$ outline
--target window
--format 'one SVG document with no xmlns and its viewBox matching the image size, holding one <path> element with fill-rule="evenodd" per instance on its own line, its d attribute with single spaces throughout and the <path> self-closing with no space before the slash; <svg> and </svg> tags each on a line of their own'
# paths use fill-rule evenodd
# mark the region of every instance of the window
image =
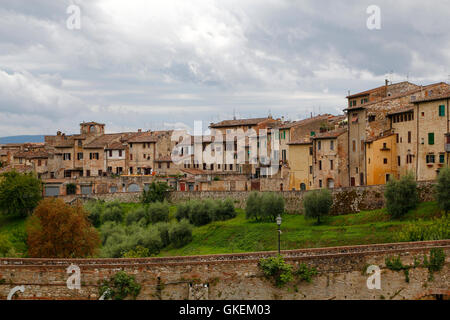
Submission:
<svg viewBox="0 0 450 320">
<path fill-rule="evenodd" d="M 408 143 L 411 143 L 412 137 L 411 131 L 408 131 Z"/>
<path fill-rule="evenodd" d="M 113 168 L 110 166 L 107 168 L 107 171 L 108 173 L 112 173 Z"/>
<path fill-rule="evenodd" d="M 398 166 L 401 166 L 401 157 L 400 156 L 396 157 L 398 158 Z"/>
<path fill-rule="evenodd" d="M 112 150 L 109 150 L 109 157 L 112 157 L 113 153 Z"/>
<path fill-rule="evenodd" d="M 354 139 L 352 142 L 352 148 L 353 152 L 356 152 L 356 142 Z"/>
<path fill-rule="evenodd" d="M 78 153 L 77 156 L 78 161 L 79 160 L 83 160 L 83 153 Z"/>
<path fill-rule="evenodd" d="M 130 154 L 130 160 L 133 160 L 133 154 Z"/>
<path fill-rule="evenodd" d="M 334 150 L 334 141 L 330 141 L 330 150 Z"/>
<path fill-rule="evenodd" d="M 38 166 L 41 166 L 42 164 L 41 160 L 38 160 Z"/>
<path fill-rule="evenodd" d="M 310 136 L 315 136 L 315 132 L 313 131 L 311 131 L 310 134 Z"/>
<path fill-rule="evenodd" d="M 69 153 L 64 153 L 63 156 L 63 160 L 71 160 L 71 154 Z"/>
<path fill-rule="evenodd" d="M 134 146 L 133 145 L 131 142 L 129 145 L 130 149 Z"/>
<path fill-rule="evenodd" d="M 311 146 L 309 149 L 309 155 L 313 155 L 313 149 Z"/>
<path fill-rule="evenodd" d="M 123 151 L 121 150 L 119 150 L 119 157 L 122 157 Z"/>
<path fill-rule="evenodd" d="M 426 161 L 427 165 L 429 163 L 435 163 L 435 155 L 433 154 L 430 154 L 426 155 Z"/>
<path fill-rule="evenodd" d="M 167 162 L 167 168 L 170 169 L 170 162 Z"/>
<path fill-rule="evenodd" d="M 158 166 L 158 168 L 161 169 L 161 163 L 159 161 Z"/>
<path fill-rule="evenodd" d="M 322 162 L 323 161 L 319 160 L 319 170 L 322 170 Z"/>
<path fill-rule="evenodd" d="M 319 187 L 322 188 L 322 180 L 319 179 Z"/>
<path fill-rule="evenodd" d="M 424 117 L 424 112 L 421 112 L 422 117 Z"/>
<path fill-rule="evenodd" d="M 384 158 L 383 161 L 384 164 L 387 164 L 388 163 L 388 159 L 386 158 Z"/>
<path fill-rule="evenodd" d="M 430 145 L 434 145 L 434 133 L 428 133 L 428 144 Z"/>
<path fill-rule="evenodd" d="M 375 121 L 376 118 L 375 115 L 371 115 L 368 117 L 368 121 L 371 122 Z"/>
<path fill-rule="evenodd" d="M 89 177 L 90 177 L 90 170 L 86 170 L 86 176 Z"/>
<path fill-rule="evenodd" d="M 440 154 L 439 157 L 439 161 L 440 163 L 444 163 L 445 161 L 445 154 Z"/>
<path fill-rule="evenodd" d="M 321 150 L 321 141 L 318 141 L 318 150 Z"/>
<path fill-rule="evenodd" d="M 361 140 L 361 151 L 364 151 L 364 140 Z"/>
<path fill-rule="evenodd" d="M 309 173 L 312 174 L 313 172 L 313 167 L 311 166 L 309 166 Z"/>
<path fill-rule="evenodd" d="M 282 150 L 282 160 L 285 161 L 286 161 L 286 150 Z"/>
<path fill-rule="evenodd" d="M 330 170 L 334 170 L 333 164 L 333 160 L 330 160 Z"/>
<path fill-rule="evenodd" d="M 65 170 L 64 173 L 64 177 L 67 178 L 71 178 L 71 171 Z"/>
<path fill-rule="evenodd" d="M 98 170 L 98 176 L 102 176 L 103 174 L 102 170 Z"/>
<path fill-rule="evenodd" d="M 82 140 L 78 140 L 78 147 L 82 147 Z"/>
<path fill-rule="evenodd" d="M 390 174 L 386 174 L 386 184 L 388 182 L 390 178 Z"/>
<path fill-rule="evenodd" d="M 99 160 L 99 153 L 90 153 L 90 160 Z"/>
<path fill-rule="evenodd" d="M 233 164 L 230 164 L 230 170 L 233 170 Z"/>
<path fill-rule="evenodd" d="M 445 116 L 445 105 L 440 105 L 439 108 L 439 116 Z"/>
</svg>

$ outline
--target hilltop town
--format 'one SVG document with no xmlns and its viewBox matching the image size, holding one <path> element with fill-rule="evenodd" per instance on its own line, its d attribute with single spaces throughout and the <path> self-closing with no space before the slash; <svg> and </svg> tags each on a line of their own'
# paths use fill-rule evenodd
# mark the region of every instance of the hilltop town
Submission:
<svg viewBox="0 0 450 320">
<path fill-rule="evenodd" d="M 21 172 L 35 172 L 44 184 L 44 196 L 55 196 L 73 193 L 85 195 L 124 192 L 140 192 L 155 180 L 165 181 L 177 191 L 284 191 L 384 184 L 392 178 L 397 178 L 408 172 L 413 172 L 417 181 L 434 180 L 442 166 L 449 163 L 450 143 L 449 114 L 450 86 L 443 82 L 420 86 L 409 82 L 391 83 L 387 81 L 382 86 L 347 96 L 348 104 L 341 115 L 322 114 L 298 121 L 286 121 L 272 117 L 226 120 L 208 125 L 211 132 L 218 131 L 225 135 L 240 130 L 247 132 L 253 129 L 257 134 L 266 128 L 268 145 L 273 138 L 280 144 L 275 173 L 267 174 L 267 165 L 250 161 L 250 143 L 245 144 L 246 159 L 243 163 L 238 162 L 236 141 L 232 160 L 221 163 L 198 163 L 195 159 L 196 149 L 202 151 L 215 142 L 212 136 L 195 137 L 190 135 L 188 139 L 173 139 L 173 131 L 145 131 L 113 133 L 105 133 L 105 125 L 97 122 L 84 122 L 80 124 L 80 134 L 69 135 L 59 132 L 52 136 L 45 136 L 45 143 L 6 144 L 0 146 L 0 172 L 15 170 Z M 174 150 L 182 157 L 182 162 L 172 159 Z M 278 135 L 271 138 L 270 131 L 277 128 Z M 229 149 L 224 140 L 222 150 Z M 263 148 L 258 141 L 258 149 Z"/>
</svg>

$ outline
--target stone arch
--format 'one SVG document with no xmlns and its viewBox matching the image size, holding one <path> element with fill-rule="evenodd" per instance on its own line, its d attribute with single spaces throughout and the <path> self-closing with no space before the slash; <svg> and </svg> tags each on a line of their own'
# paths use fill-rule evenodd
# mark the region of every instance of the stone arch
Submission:
<svg viewBox="0 0 450 320">
<path fill-rule="evenodd" d="M 141 190 L 141 189 L 138 184 L 134 183 L 132 183 L 128 185 L 127 190 L 129 192 L 140 192 Z"/>
</svg>

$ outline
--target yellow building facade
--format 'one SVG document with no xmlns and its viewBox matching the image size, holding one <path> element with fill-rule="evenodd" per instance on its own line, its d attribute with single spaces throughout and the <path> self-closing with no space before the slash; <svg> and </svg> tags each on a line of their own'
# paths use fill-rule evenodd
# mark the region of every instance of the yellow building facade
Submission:
<svg viewBox="0 0 450 320">
<path fill-rule="evenodd" d="M 367 185 L 373 185 L 384 184 L 392 178 L 398 178 L 397 147 L 396 141 L 397 139 L 397 134 L 390 134 L 378 138 L 378 139 L 366 141 L 366 157 L 367 179 Z"/>
<path fill-rule="evenodd" d="M 301 139 L 303 140 L 293 141 L 288 144 L 289 153 L 288 151 L 289 158 L 288 158 L 290 170 L 289 179 L 289 190 L 307 190 L 312 189 L 312 174 L 313 170 L 312 147 L 312 142 L 308 139 Z"/>
</svg>

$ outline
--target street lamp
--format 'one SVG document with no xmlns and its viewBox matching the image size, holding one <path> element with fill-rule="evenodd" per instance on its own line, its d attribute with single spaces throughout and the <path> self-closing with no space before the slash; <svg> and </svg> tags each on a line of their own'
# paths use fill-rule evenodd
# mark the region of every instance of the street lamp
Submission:
<svg viewBox="0 0 450 320">
<path fill-rule="evenodd" d="M 276 217 L 276 222 L 278 226 L 278 252 L 279 256 L 281 254 L 280 251 L 280 241 L 281 231 L 280 227 L 282 222 L 282 219 L 280 215 L 278 215 L 277 219 Z"/>
</svg>

